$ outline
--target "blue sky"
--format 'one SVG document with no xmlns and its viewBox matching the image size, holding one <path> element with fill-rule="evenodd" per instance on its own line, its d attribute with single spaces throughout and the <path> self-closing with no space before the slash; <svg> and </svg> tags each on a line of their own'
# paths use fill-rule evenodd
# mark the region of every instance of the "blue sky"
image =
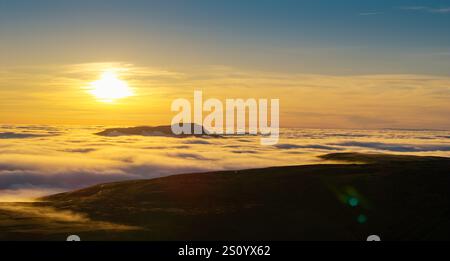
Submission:
<svg viewBox="0 0 450 261">
<path fill-rule="evenodd" d="M 289 72 L 335 74 L 359 74 L 404 73 L 448 75 L 450 64 L 450 1 L 349 1 L 295 1 L 291 0 L 209 1 L 205 0 L 175 1 L 25 1 L 0 0 L 0 32 L 2 44 L 0 48 L 1 65 L 12 65 L 47 63 L 72 63 L 103 60 L 114 61 L 120 60 L 149 65 L 176 67 L 181 66 L 222 65 L 248 69 Z"/>
</svg>

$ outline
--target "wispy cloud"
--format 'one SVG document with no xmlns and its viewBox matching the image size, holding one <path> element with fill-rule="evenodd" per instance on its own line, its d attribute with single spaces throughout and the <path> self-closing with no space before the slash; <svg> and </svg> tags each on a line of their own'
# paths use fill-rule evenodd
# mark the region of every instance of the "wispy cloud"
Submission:
<svg viewBox="0 0 450 261">
<path fill-rule="evenodd" d="M 401 7 L 402 10 L 409 11 L 419 11 L 431 13 L 439 13 L 443 14 L 450 13 L 450 7 L 443 7 L 437 8 L 433 7 L 421 6 L 408 6 L 404 7 Z"/>
<path fill-rule="evenodd" d="M 372 16 L 379 15 L 383 14 L 383 12 L 379 12 L 373 11 L 375 12 L 362 12 L 357 14 L 360 16 Z"/>
<path fill-rule="evenodd" d="M 150 69 L 147 75 L 142 65 L 132 66 L 124 63 L 88 64 L 41 69 L 37 75 L 19 70 L 9 73 L 11 79 L 6 81 L 0 76 L 0 85 L 11 87 L 0 89 L 0 123 L 12 123 L 19 122 L 71 124 L 141 125 L 146 122 L 151 125 L 165 125 L 174 115 L 170 110 L 170 105 L 175 98 L 192 98 L 192 91 L 197 88 L 203 89 L 207 96 L 221 99 L 236 98 L 236 92 L 239 98 L 261 98 L 276 97 L 283 101 L 282 125 L 295 127 L 370 128 L 396 127 L 401 128 L 419 128 L 425 125 L 429 128 L 444 129 L 450 128 L 448 99 L 450 95 L 450 77 L 445 76 L 406 74 L 333 75 L 271 72 L 247 70 L 226 67 L 196 68 L 181 70 Z M 136 96 L 119 102 L 117 106 L 109 107 L 111 118 L 98 111 L 102 107 L 83 87 L 96 79 L 98 71 L 105 66 L 125 68 L 123 77 L 136 91 Z M 27 140 L 36 135 L 47 135 L 43 137 L 35 137 L 39 140 L 48 136 L 62 135 L 58 132 L 46 133 L 32 133 L 18 130 L 4 129 L 0 134 L 0 141 L 23 139 Z M 439 49 L 412 53 L 407 56 L 413 61 L 431 60 L 447 62 L 448 56 L 442 57 L 438 52 L 447 53 L 448 49 Z M 91 152 L 92 145 L 73 152 L 82 153 Z M 308 112 L 309 115 L 299 115 L 299 112 Z M 191 141 L 206 143 L 209 141 Z M 310 113 L 321 114 L 319 117 Z M 379 18 L 374 16 L 367 19 Z M 437 53 L 430 55 L 430 51 Z"/>
</svg>

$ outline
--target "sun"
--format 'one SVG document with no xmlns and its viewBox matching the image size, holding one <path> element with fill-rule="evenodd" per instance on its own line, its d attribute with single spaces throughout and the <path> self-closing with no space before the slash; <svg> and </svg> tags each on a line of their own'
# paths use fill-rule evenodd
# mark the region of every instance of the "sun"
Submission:
<svg viewBox="0 0 450 261">
<path fill-rule="evenodd" d="M 100 102 L 111 103 L 119 99 L 120 99 L 135 95 L 133 91 L 124 80 L 120 80 L 116 72 L 111 70 L 112 71 L 106 71 L 102 73 L 100 79 L 91 83 L 90 84 L 88 92 L 97 98 Z"/>
</svg>

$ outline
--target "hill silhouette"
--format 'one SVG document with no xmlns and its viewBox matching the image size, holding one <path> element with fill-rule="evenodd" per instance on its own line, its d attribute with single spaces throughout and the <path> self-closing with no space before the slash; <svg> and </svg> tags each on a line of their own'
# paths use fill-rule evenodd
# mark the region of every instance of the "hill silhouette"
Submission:
<svg viewBox="0 0 450 261">
<path fill-rule="evenodd" d="M 175 137 L 198 136 L 216 136 L 209 133 L 203 126 L 191 123 L 186 123 L 191 128 L 191 134 L 183 134 L 177 135 L 172 132 L 172 125 L 166 125 L 153 127 L 149 126 L 144 126 L 121 128 L 108 128 L 103 131 L 96 133 L 96 135 L 113 137 L 116 136 L 139 135 L 142 136 L 166 136 Z M 197 127 L 202 130 L 202 134 L 194 134 L 194 128 Z"/>
<path fill-rule="evenodd" d="M 450 174 L 450 158 L 348 153 L 336 153 L 323 156 L 328 159 L 358 162 L 357 164 L 344 164 L 293 166 L 177 175 L 149 180 L 139 180 L 102 184 L 80 190 L 48 196 L 34 206 L 43 206 L 85 214 L 94 220 L 117 223 L 141 228 L 134 230 L 108 232 L 96 230 L 80 233 L 87 240 L 260 240 L 364 240 L 368 235 L 377 234 L 384 240 L 425 240 L 450 239 Z"/>
</svg>

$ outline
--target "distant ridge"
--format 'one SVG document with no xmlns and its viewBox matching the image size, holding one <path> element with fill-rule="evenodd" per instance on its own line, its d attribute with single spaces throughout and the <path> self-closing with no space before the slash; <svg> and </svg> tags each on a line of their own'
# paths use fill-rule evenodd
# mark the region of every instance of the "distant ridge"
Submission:
<svg viewBox="0 0 450 261">
<path fill-rule="evenodd" d="M 177 135 L 172 132 L 172 125 L 165 125 L 153 127 L 149 126 L 143 126 L 120 128 L 109 128 L 95 134 L 97 135 L 110 137 L 125 136 L 133 135 L 146 136 L 162 136 L 175 137 L 198 136 L 211 136 L 218 137 L 218 135 L 210 134 L 210 132 L 206 130 L 203 126 L 191 123 L 190 122 L 191 134 L 183 134 Z M 194 134 L 194 127 L 199 126 L 202 130 L 202 134 Z"/>
<path fill-rule="evenodd" d="M 340 153 L 329 153 L 318 157 L 326 160 L 332 160 L 348 162 L 378 163 L 386 163 L 393 162 L 397 163 L 406 162 L 419 162 L 442 161 L 449 161 L 450 158 L 434 156 L 427 156 L 405 155 L 386 154 L 376 153 L 363 153 L 345 152 Z"/>
<path fill-rule="evenodd" d="M 396 131 L 418 131 L 416 132 L 425 131 L 449 131 L 449 129 L 444 129 L 436 128 L 438 129 L 428 128 L 383 128 L 379 130 Z"/>
</svg>

